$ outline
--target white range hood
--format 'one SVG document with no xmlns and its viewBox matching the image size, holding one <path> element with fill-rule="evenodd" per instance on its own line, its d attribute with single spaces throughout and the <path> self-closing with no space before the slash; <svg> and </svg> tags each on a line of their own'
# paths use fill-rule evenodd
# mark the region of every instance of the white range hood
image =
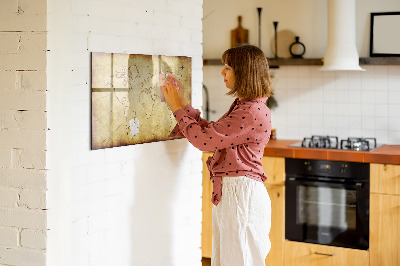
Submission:
<svg viewBox="0 0 400 266">
<path fill-rule="evenodd" d="M 355 0 L 328 0 L 328 41 L 323 64 L 320 70 L 327 71 L 354 70 L 361 71 L 366 71 L 359 66 L 359 57 L 356 46 L 356 21 L 355 17 L 356 13 L 355 6 L 356 8 Z"/>
</svg>

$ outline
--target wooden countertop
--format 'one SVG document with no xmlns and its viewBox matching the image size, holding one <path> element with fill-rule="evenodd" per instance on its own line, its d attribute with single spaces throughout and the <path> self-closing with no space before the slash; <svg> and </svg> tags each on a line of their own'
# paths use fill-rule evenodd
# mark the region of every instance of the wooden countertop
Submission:
<svg viewBox="0 0 400 266">
<path fill-rule="evenodd" d="M 289 145 L 302 141 L 300 140 L 270 140 L 264 151 L 264 156 L 271 156 L 291 158 L 311 159 L 322 160 L 347 161 L 356 162 L 374 163 L 395 164 L 400 164 L 400 145 L 384 145 L 378 148 L 368 152 L 362 151 L 340 150 L 323 149 L 313 148 L 290 147 Z"/>
</svg>

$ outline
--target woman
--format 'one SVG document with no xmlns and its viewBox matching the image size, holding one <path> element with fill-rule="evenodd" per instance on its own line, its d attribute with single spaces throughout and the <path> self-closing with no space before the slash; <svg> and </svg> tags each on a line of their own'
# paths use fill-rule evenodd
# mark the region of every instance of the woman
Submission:
<svg viewBox="0 0 400 266">
<path fill-rule="evenodd" d="M 244 45 L 226 50 L 222 56 L 222 61 L 225 65 L 221 72 L 226 86 L 229 90 L 227 95 L 232 95 L 237 97 L 226 114 L 215 122 L 208 122 L 200 117 L 200 111 L 194 109 L 184 101 L 181 82 L 172 77 L 168 77 L 168 82 L 161 88 L 164 94 L 166 102 L 172 111 L 178 123 L 170 135 L 175 136 L 184 136 L 197 148 L 203 151 L 214 151 L 214 155 L 208 159 L 207 164 L 213 184 L 213 193 L 212 197 L 213 207 L 213 240 L 212 265 L 233 266 L 238 265 L 265 265 L 265 259 L 270 249 L 269 235 L 271 219 L 271 203 L 266 189 L 263 183 L 266 179 L 261 162 L 264 149 L 268 142 L 270 136 L 271 124 L 270 111 L 266 105 L 266 100 L 272 93 L 268 64 L 266 58 L 260 49 L 251 45 Z"/>
</svg>

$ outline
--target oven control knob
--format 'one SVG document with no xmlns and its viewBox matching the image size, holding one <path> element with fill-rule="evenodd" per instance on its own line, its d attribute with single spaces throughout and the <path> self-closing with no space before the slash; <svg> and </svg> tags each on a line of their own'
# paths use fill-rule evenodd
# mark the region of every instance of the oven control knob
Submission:
<svg viewBox="0 0 400 266">
<path fill-rule="evenodd" d="M 305 167 L 307 171 L 311 171 L 312 169 L 311 162 L 305 162 Z"/>
<path fill-rule="evenodd" d="M 340 171 L 341 174 L 344 174 L 345 173 L 347 168 L 347 164 L 342 164 Z"/>
</svg>

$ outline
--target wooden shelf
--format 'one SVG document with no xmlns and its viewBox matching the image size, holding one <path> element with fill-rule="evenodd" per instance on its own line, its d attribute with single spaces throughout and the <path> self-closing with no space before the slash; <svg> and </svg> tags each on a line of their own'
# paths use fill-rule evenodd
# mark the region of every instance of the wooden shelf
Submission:
<svg viewBox="0 0 400 266">
<path fill-rule="evenodd" d="M 360 58 L 359 63 L 360 61 L 360 65 L 400 65 L 400 57 L 368 57 L 366 58 Z"/>
<path fill-rule="evenodd" d="M 279 59 L 272 58 L 268 58 L 268 62 L 270 67 L 278 67 L 282 65 L 322 65 L 322 59 L 320 58 L 277 58 Z M 222 65 L 222 63 L 220 59 L 204 59 L 203 62 L 204 65 Z"/>
<path fill-rule="evenodd" d="M 280 66 L 309 65 L 323 65 L 323 58 L 279 58 L 277 59 L 273 58 L 269 58 L 268 60 L 270 68 L 276 68 Z M 360 65 L 400 65 L 400 57 L 368 57 L 359 59 Z M 210 65 L 222 65 L 221 59 L 203 59 L 203 66 Z"/>
</svg>

